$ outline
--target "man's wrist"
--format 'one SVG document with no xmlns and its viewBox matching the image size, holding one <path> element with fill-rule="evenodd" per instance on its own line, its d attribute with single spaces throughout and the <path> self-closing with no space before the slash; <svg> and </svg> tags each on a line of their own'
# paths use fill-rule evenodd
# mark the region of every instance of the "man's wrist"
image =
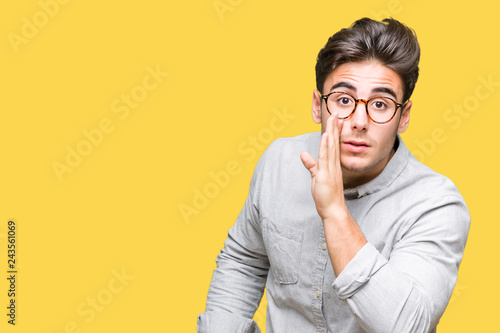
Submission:
<svg viewBox="0 0 500 333">
<path fill-rule="evenodd" d="M 324 225 L 337 224 L 345 222 L 352 218 L 345 204 L 341 205 L 338 205 L 329 209 L 328 208 L 328 212 L 322 219 Z"/>
</svg>

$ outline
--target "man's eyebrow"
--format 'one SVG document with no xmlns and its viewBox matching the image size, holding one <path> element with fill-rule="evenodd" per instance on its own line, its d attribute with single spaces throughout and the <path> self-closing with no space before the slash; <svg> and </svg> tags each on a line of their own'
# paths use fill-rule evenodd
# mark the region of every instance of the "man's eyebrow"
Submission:
<svg viewBox="0 0 500 333">
<path fill-rule="evenodd" d="M 396 99 L 397 101 L 397 96 L 395 92 L 391 88 L 385 87 L 378 87 L 373 89 L 372 88 L 372 93 L 386 93 L 390 95 Z M 331 87 L 330 92 L 334 91 L 337 88 L 341 87 L 349 89 L 355 92 L 357 91 L 356 87 L 355 87 L 349 83 L 344 81 L 340 81 L 342 82 L 338 82 Z"/>
<path fill-rule="evenodd" d="M 394 97 L 395 100 L 397 100 L 397 98 L 396 94 L 392 89 L 385 87 L 378 87 L 373 89 L 372 88 L 372 93 L 375 92 L 387 93 L 388 94 Z"/>
<path fill-rule="evenodd" d="M 354 86 L 347 82 L 342 81 L 335 84 L 331 87 L 330 92 L 331 92 L 335 89 L 341 87 L 347 88 L 354 91 L 354 93 L 357 89 Z"/>
</svg>

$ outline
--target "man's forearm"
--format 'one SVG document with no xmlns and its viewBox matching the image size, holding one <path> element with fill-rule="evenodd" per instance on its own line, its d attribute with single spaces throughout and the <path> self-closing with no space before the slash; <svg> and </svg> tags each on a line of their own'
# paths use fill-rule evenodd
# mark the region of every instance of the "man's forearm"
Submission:
<svg viewBox="0 0 500 333">
<path fill-rule="evenodd" d="M 345 205 L 343 209 L 339 209 L 337 214 L 333 217 L 323 220 L 326 241 L 329 252 L 329 256 L 336 276 L 338 276 L 361 248 L 367 243 L 367 241 L 359 227 L 349 213 Z"/>
<path fill-rule="evenodd" d="M 411 277 L 401 272 L 378 253 L 372 244 L 368 243 L 360 250 L 358 254 L 337 278 L 333 287 L 339 298 L 345 301 L 354 315 L 358 323 L 367 332 L 392 332 L 427 333 L 435 326 L 444 309 L 441 304 L 445 303 L 443 295 L 437 293 L 431 296 L 415 284 Z M 444 281 L 434 280 L 443 293 L 449 286 L 443 285 Z"/>
</svg>

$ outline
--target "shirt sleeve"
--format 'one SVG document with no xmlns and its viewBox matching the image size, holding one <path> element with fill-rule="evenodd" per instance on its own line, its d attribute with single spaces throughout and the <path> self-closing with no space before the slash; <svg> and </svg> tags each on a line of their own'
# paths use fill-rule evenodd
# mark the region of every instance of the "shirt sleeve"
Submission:
<svg viewBox="0 0 500 333">
<path fill-rule="evenodd" d="M 214 271 L 208 294 L 205 312 L 199 315 L 197 329 L 199 333 L 211 332 L 220 333 L 232 333 L 236 332 L 257 333 L 261 331 L 252 319 L 260 303 L 265 287 L 269 266 L 269 262 L 265 248 L 261 231 L 258 204 L 262 171 L 270 148 L 268 148 L 257 164 L 251 181 L 249 194 L 243 207 L 233 227 L 228 231 L 228 235 L 223 248 L 217 258 L 217 267 Z"/>
<path fill-rule="evenodd" d="M 359 324 L 368 332 L 428 332 L 435 328 L 447 305 L 456 282 L 459 265 L 461 261 L 470 225 L 470 215 L 463 199 L 455 196 L 446 196 L 433 201 L 428 210 L 410 218 L 411 224 L 394 247 L 388 259 L 381 255 L 379 251 L 370 243 L 365 244 L 339 275 L 333 284 L 334 291 L 347 305 Z"/>
</svg>

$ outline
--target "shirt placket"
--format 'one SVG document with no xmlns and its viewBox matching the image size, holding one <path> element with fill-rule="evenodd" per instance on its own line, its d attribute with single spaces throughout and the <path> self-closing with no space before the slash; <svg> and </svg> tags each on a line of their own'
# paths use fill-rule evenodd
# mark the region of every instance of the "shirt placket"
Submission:
<svg viewBox="0 0 500 333">
<path fill-rule="evenodd" d="M 320 235 L 315 258 L 316 258 L 312 276 L 313 283 L 312 284 L 312 293 L 311 297 L 312 301 L 312 311 L 315 324 L 318 333 L 327 333 L 326 321 L 323 312 L 323 286 L 328 257 L 327 245 L 322 225 L 320 227 Z"/>
</svg>

